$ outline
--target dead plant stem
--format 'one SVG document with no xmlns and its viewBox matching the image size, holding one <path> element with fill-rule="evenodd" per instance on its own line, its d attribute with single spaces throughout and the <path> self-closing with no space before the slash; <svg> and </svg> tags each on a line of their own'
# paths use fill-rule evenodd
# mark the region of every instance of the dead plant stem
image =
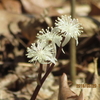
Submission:
<svg viewBox="0 0 100 100">
<path fill-rule="evenodd" d="M 71 73 L 71 77 L 73 84 L 75 84 L 76 76 L 76 65 L 75 67 L 76 63 L 76 50 L 75 39 L 72 38 L 70 42 L 70 63 Z M 71 0 L 71 12 L 72 20 L 75 16 L 75 0 Z"/>
</svg>

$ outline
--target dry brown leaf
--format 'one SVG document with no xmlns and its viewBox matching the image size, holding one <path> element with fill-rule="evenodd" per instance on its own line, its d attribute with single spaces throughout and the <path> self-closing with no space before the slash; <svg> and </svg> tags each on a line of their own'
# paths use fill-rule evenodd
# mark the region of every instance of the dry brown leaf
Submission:
<svg viewBox="0 0 100 100">
<path fill-rule="evenodd" d="M 21 0 L 23 8 L 24 8 L 26 12 L 33 14 L 34 14 L 34 15 L 39 17 L 40 15 L 45 13 L 45 9 L 49 10 L 48 11 L 48 15 L 51 16 L 58 15 L 61 13 L 58 13 L 56 8 L 54 7 L 62 6 L 62 5 L 64 2 L 64 0 L 55 0 L 55 4 L 53 0 L 36 0 L 38 1 L 34 0 Z"/>
<path fill-rule="evenodd" d="M 75 100 L 84 100 L 83 94 L 83 90 L 81 90 L 79 95 L 77 99 Z"/>
<path fill-rule="evenodd" d="M 39 28 L 39 27 L 41 23 L 37 20 L 33 19 L 33 21 L 20 21 L 18 24 L 18 25 L 21 30 L 21 32 L 26 39 L 28 39 L 30 43 L 34 42 L 36 39 L 37 32 L 40 31 L 38 30 L 42 28 Z"/>
<path fill-rule="evenodd" d="M 57 8 L 56 10 L 54 7 L 50 7 L 46 9 L 48 10 L 48 16 L 60 16 L 62 14 L 66 14 L 64 13 L 60 13 Z M 62 8 L 62 10 L 63 10 L 63 9 Z"/>
<path fill-rule="evenodd" d="M 6 76 L 2 79 L 1 77 L 0 82 L 0 88 L 4 88 L 7 87 L 8 88 L 9 87 L 10 88 L 11 86 L 12 88 L 15 82 L 15 81 L 19 78 L 15 75 L 10 74 Z M 13 79 L 13 80 L 12 81 L 12 79 Z M 12 84 L 13 84 L 13 85 L 12 86 Z"/>
<path fill-rule="evenodd" d="M 21 5 L 19 1 L 17 0 L 1 0 L 2 4 L 5 9 L 5 10 L 16 13 L 21 13 L 22 12 L 21 9 Z"/>
<path fill-rule="evenodd" d="M 83 89 L 84 93 L 84 96 L 85 100 L 100 100 L 100 76 L 98 75 L 97 64 L 97 58 L 95 58 L 94 61 L 94 71 L 95 69 L 94 74 L 94 80 L 93 84 L 95 87 L 86 88 L 85 90 L 85 88 Z"/>
<path fill-rule="evenodd" d="M 88 100 L 100 100 L 100 76 L 98 75 L 97 62 L 98 58 L 95 58 L 94 61 L 94 65 L 95 69 L 94 74 L 94 80 L 93 84 L 96 84 L 97 85 L 95 89 L 94 87 L 91 91 L 90 96 L 91 98 Z M 91 97 L 91 95 L 92 95 L 92 96 Z"/>
<path fill-rule="evenodd" d="M 0 10 L 3 10 L 4 8 L 1 2 L 0 4 Z"/>
<path fill-rule="evenodd" d="M 99 3 L 91 2 L 90 1 L 91 10 L 89 14 L 90 15 L 100 15 L 100 3 L 98 2 Z"/>
<path fill-rule="evenodd" d="M 11 22 L 11 27 L 10 27 L 12 32 L 16 34 L 16 33 L 20 32 L 20 30 L 18 26 L 18 22 L 20 21 L 29 20 L 31 19 L 25 16 L 20 14 L 21 15 L 17 14 L 11 13 L 4 10 L 0 10 L 0 34 L 1 34 L 6 37 L 10 39 L 10 41 L 13 37 L 10 33 L 8 27 L 8 26 Z M 3 24 L 2 25 L 2 23 L 3 23 Z"/>
<path fill-rule="evenodd" d="M 82 38 L 82 36 L 85 37 L 93 36 L 95 34 L 94 30 L 97 31 L 98 29 L 98 25 L 95 23 L 93 21 L 91 17 L 78 17 L 78 18 L 80 22 L 81 24 L 82 22 L 82 26 L 84 30 L 84 31 L 81 36 Z M 86 24 L 87 23 L 89 24 Z"/>
<path fill-rule="evenodd" d="M 36 5 L 30 0 L 21 0 L 21 2 L 23 6 L 26 11 L 27 12 L 33 14 L 39 14 L 43 13 L 43 8 L 40 7 Z"/>
<path fill-rule="evenodd" d="M 58 90 L 56 90 L 53 94 L 48 100 L 58 100 Z"/>
<path fill-rule="evenodd" d="M 7 89 L 0 88 L 0 100 L 15 100 L 14 95 L 11 93 L 7 91 Z"/>
<path fill-rule="evenodd" d="M 77 94 L 76 94 L 72 91 L 71 90 L 69 86 L 68 87 L 68 83 L 67 76 L 64 72 L 60 79 L 59 90 L 59 95 L 58 100 L 76 100 L 77 96 L 78 98 Z"/>
<path fill-rule="evenodd" d="M 93 63 L 89 63 L 88 66 L 88 71 L 92 73 L 94 73 L 95 69 L 94 71 L 95 67 L 94 69 L 94 63 L 92 62 Z"/>
<path fill-rule="evenodd" d="M 57 7 L 61 6 L 64 2 L 66 0 L 54 0 L 56 1 L 52 0 L 21 0 L 23 3 L 23 1 L 29 3 L 31 3 L 38 6 L 39 7 L 43 8 L 47 8 L 52 6 L 53 7 Z"/>
</svg>

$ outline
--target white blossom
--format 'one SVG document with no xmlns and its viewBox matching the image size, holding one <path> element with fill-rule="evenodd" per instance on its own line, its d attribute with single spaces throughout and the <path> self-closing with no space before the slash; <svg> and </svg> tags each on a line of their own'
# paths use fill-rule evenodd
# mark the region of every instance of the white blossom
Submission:
<svg viewBox="0 0 100 100">
<path fill-rule="evenodd" d="M 75 19 L 71 19 L 71 16 L 62 15 L 60 19 L 59 16 L 55 23 L 57 29 L 58 27 L 60 29 L 63 34 L 64 32 L 63 36 L 65 36 L 65 39 L 63 44 L 62 45 L 64 46 L 68 43 L 71 38 L 75 38 L 77 45 L 78 43 L 78 37 L 82 31 L 83 27 L 81 27 L 81 25 L 78 21 L 78 19 L 73 18 Z"/>
<path fill-rule="evenodd" d="M 49 43 L 51 42 L 53 45 L 57 44 L 61 42 L 62 38 L 62 36 L 60 34 L 60 30 L 57 28 L 52 28 L 54 27 L 49 28 L 49 27 L 45 30 L 43 29 L 40 31 L 39 32 L 37 35 L 37 38 L 41 40 L 43 40 Z M 59 45 L 60 45 L 61 44 L 59 44 Z"/>
<path fill-rule="evenodd" d="M 42 64 L 54 63 L 54 65 L 57 60 L 54 56 L 54 54 L 55 52 L 53 47 L 52 44 L 49 44 L 49 45 L 43 41 L 44 42 L 40 41 L 35 42 L 37 43 L 32 43 L 31 48 L 28 47 L 27 50 L 28 53 L 26 54 L 28 58 L 32 58 L 31 59 L 29 62 L 38 62 Z"/>
</svg>

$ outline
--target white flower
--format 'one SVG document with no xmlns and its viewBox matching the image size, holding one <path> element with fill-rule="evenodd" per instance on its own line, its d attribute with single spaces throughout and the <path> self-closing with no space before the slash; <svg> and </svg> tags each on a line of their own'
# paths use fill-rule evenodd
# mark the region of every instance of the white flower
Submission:
<svg viewBox="0 0 100 100">
<path fill-rule="evenodd" d="M 28 53 L 26 54 L 28 58 L 31 58 L 30 62 L 38 62 L 42 64 L 54 63 L 54 65 L 57 60 L 54 56 L 53 53 L 54 55 L 54 51 L 55 53 L 53 46 L 52 48 L 52 44 L 49 44 L 49 45 L 46 43 L 41 41 L 37 41 L 37 42 L 32 44 L 31 48 L 28 47 L 27 50 Z"/>
<path fill-rule="evenodd" d="M 62 15 L 60 19 L 59 16 L 55 23 L 57 29 L 58 27 L 60 29 L 62 33 L 64 33 L 63 37 L 64 36 L 65 36 L 65 40 L 64 41 L 63 46 L 67 44 L 71 38 L 75 38 L 75 39 L 78 45 L 78 37 L 82 31 L 83 30 L 80 30 L 84 28 L 80 26 L 82 25 L 78 22 L 78 19 L 73 18 L 75 19 L 71 19 L 71 16 Z"/>
<path fill-rule="evenodd" d="M 57 28 L 52 28 L 54 27 L 49 28 L 49 27 L 45 30 L 43 29 L 40 31 L 39 32 L 37 35 L 37 38 L 41 40 L 43 40 L 49 43 L 56 44 L 60 43 L 61 39 L 62 41 L 62 36 L 58 33 L 61 31 Z"/>
</svg>

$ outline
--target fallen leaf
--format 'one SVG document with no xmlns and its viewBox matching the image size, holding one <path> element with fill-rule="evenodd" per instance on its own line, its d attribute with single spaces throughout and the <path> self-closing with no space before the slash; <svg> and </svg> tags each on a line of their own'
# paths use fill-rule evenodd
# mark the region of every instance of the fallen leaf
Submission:
<svg viewBox="0 0 100 100">
<path fill-rule="evenodd" d="M 17 0 L 1 0 L 2 4 L 5 9 L 6 10 L 10 12 L 17 13 L 22 13 L 21 6 L 20 2 Z"/>
<path fill-rule="evenodd" d="M 8 99 L 12 100 L 15 100 L 14 95 L 11 93 L 7 91 L 9 90 L 1 88 L 0 89 L 0 100 L 10 100 Z"/>
<path fill-rule="evenodd" d="M 47 8 L 52 6 L 53 7 L 57 7 L 62 6 L 62 3 L 63 5 L 65 0 L 55 0 L 55 2 L 54 4 L 54 0 L 36 0 L 38 1 L 34 0 L 20 0 L 23 2 L 31 3 L 39 7 L 43 8 Z"/>
<path fill-rule="evenodd" d="M 3 10 L 4 8 L 1 2 L 0 4 L 0 10 Z"/>
<path fill-rule="evenodd" d="M 20 32 L 20 30 L 18 26 L 18 23 L 19 21 L 30 20 L 30 18 L 25 16 L 22 14 L 18 15 L 20 14 L 15 14 L 4 10 L 0 10 L 0 17 L 1 15 L 0 22 L 0 34 L 1 34 L 6 37 L 10 39 L 11 41 L 13 37 L 10 33 L 8 27 L 8 26 L 11 22 L 11 31 L 15 33 L 13 34 L 18 34 L 16 33 Z M 13 26 L 12 24 L 13 22 Z M 2 23 L 3 23 L 3 24 L 2 25 Z"/>
<path fill-rule="evenodd" d="M 83 31 L 84 31 L 81 36 L 82 37 L 87 37 L 92 36 L 96 33 L 94 31 L 98 30 L 98 25 L 93 21 L 96 20 L 90 17 L 78 17 L 79 22 L 82 23 Z M 87 23 L 89 24 L 86 24 Z"/>
<path fill-rule="evenodd" d="M 59 95 L 58 100 L 76 100 L 77 96 L 78 98 L 77 94 L 74 93 L 70 88 L 68 84 L 67 76 L 64 72 L 60 79 L 59 86 Z"/>
<path fill-rule="evenodd" d="M 40 28 L 41 30 L 41 26 L 39 29 L 39 27 L 41 23 L 37 20 L 33 19 L 33 21 L 20 21 L 18 24 L 18 25 L 21 30 L 21 32 L 25 38 L 29 40 L 30 43 L 34 42 L 36 40 L 36 36 L 39 30 Z"/>
<path fill-rule="evenodd" d="M 94 74 L 94 80 L 93 84 L 96 84 L 97 85 L 95 89 L 94 87 L 91 91 L 90 95 L 92 95 L 91 98 L 91 100 L 99 100 L 100 98 L 100 76 L 98 75 L 97 62 L 98 58 L 94 58 L 94 68 L 95 66 L 94 71 L 95 69 Z"/>
<path fill-rule="evenodd" d="M 83 90 L 81 90 L 79 95 L 77 99 L 75 100 L 84 100 L 83 94 Z"/>
<path fill-rule="evenodd" d="M 26 12 L 33 14 L 39 14 L 40 16 L 41 12 L 42 14 L 44 9 L 36 5 L 31 1 L 33 0 L 21 0 L 22 5 L 24 9 L 25 11 L 26 9 Z"/>
<path fill-rule="evenodd" d="M 100 15 L 100 3 L 99 2 L 97 3 L 91 1 L 90 3 L 91 11 L 90 10 L 89 15 Z"/>
<path fill-rule="evenodd" d="M 64 2 L 64 0 L 55 0 L 55 4 L 53 0 L 36 0 L 38 1 L 34 0 L 21 0 L 22 5 L 25 11 L 31 14 L 34 14 L 34 16 L 38 16 L 38 17 L 42 15 L 43 14 L 44 14 L 46 8 L 48 11 L 48 15 L 50 16 L 59 15 L 59 14 L 56 8 L 59 7 L 63 6 Z"/>
</svg>

